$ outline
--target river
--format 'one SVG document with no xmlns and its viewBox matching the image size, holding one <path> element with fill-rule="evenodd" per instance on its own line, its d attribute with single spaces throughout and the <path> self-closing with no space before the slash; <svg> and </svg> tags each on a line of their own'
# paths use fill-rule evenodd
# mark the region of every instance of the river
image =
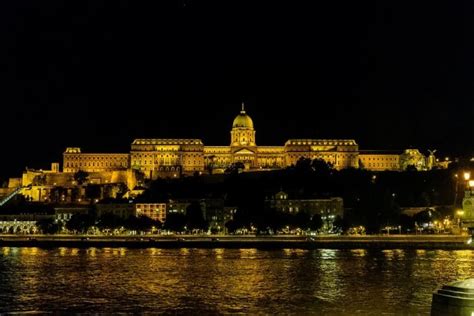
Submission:
<svg viewBox="0 0 474 316">
<path fill-rule="evenodd" d="M 90 248 L 86 249 L 68 248 L 28 248 L 4 247 L 0 250 L 0 312 L 61 312 L 97 313 L 136 312 L 172 314 L 276 314 L 353 315 L 429 314 L 432 292 L 439 284 L 474 276 L 474 251 L 470 250 L 314 250 L 285 249 L 281 250 L 231 249 L 164 249 Z"/>
</svg>

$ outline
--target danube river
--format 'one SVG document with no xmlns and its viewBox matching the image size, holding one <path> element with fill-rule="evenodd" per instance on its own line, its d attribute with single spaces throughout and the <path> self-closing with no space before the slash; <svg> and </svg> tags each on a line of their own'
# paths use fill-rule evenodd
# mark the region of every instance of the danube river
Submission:
<svg viewBox="0 0 474 316">
<path fill-rule="evenodd" d="M 95 313 L 136 312 L 178 314 L 226 314 L 230 313 L 253 314 L 312 314 L 335 315 L 428 314 L 430 310 L 431 293 L 439 284 L 474 276 L 474 251 L 468 250 L 328 250 L 324 249 L 312 250 L 284 249 L 280 250 L 232 249 L 189 249 L 63 248 L 30 248 L 2 247 L 0 251 L 0 312 L 74 312 Z"/>
</svg>

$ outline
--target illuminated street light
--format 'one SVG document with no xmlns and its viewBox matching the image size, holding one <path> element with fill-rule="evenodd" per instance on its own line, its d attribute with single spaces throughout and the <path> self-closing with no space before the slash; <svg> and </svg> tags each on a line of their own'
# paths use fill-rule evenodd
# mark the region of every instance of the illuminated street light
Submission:
<svg viewBox="0 0 474 316">
<path fill-rule="evenodd" d="M 471 176 L 470 172 L 464 172 L 464 178 L 467 182 L 470 178 L 470 174 Z"/>
</svg>

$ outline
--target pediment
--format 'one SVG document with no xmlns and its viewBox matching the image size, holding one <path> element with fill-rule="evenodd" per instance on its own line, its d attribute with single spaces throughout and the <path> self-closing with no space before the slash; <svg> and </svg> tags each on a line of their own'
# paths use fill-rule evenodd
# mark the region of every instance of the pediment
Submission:
<svg viewBox="0 0 474 316">
<path fill-rule="evenodd" d="M 239 150 L 235 152 L 234 153 L 234 154 L 239 155 L 252 155 L 256 154 L 252 151 L 248 149 L 244 148 Z"/>
</svg>

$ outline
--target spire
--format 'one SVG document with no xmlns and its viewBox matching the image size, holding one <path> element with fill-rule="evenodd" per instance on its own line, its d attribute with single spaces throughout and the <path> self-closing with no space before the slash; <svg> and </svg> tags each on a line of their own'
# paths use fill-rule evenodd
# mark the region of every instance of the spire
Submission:
<svg viewBox="0 0 474 316">
<path fill-rule="evenodd" d="M 242 106 L 241 113 L 245 113 L 244 102 L 242 102 Z"/>
</svg>

